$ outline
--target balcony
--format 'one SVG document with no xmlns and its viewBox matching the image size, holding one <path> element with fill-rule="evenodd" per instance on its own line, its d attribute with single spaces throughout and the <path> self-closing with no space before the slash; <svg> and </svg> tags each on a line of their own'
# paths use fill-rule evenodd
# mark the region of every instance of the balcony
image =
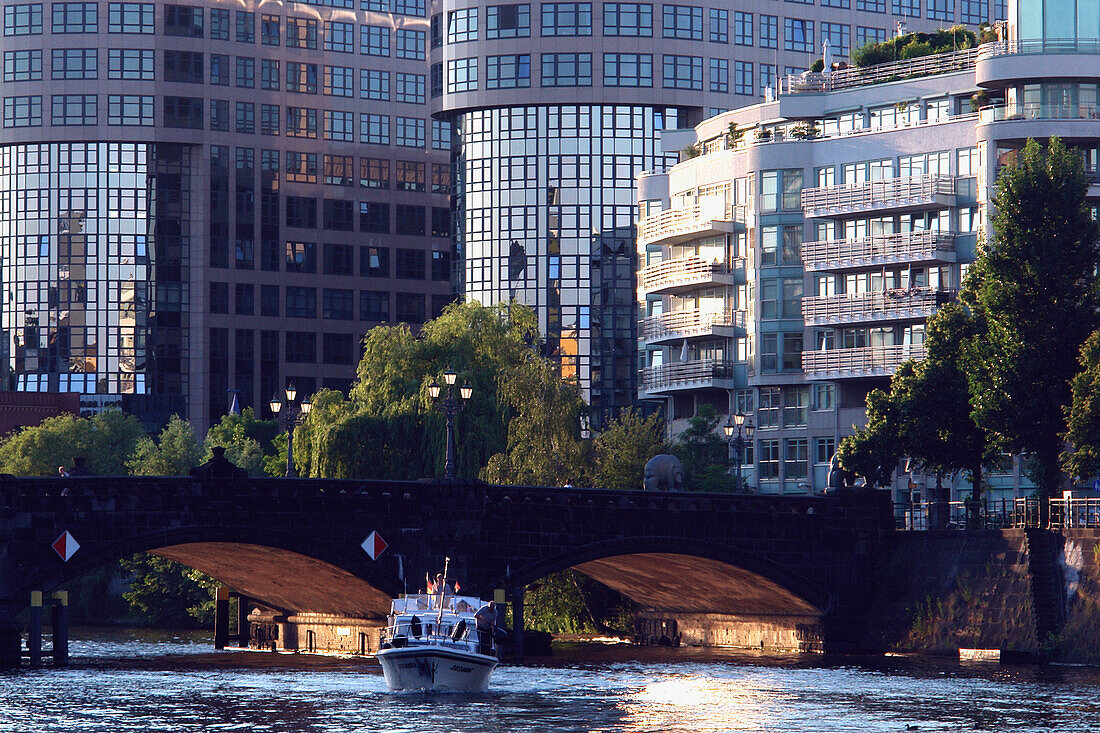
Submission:
<svg viewBox="0 0 1100 733">
<path fill-rule="evenodd" d="M 734 386 L 737 363 L 730 361 L 709 359 L 696 361 L 680 362 L 648 367 L 642 370 L 641 387 L 644 392 L 658 392 L 709 387 L 730 388 Z"/>
<path fill-rule="evenodd" d="M 955 205 L 956 183 L 953 177 L 935 174 L 905 178 L 898 178 L 828 187 L 806 189 L 802 191 L 802 205 L 805 216 L 812 218 L 844 217 L 853 215 L 892 211 L 898 212 L 951 207 Z"/>
<path fill-rule="evenodd" d="M 820 380 L 834 379 L 878 377 L 891 376 L 902 362 L 911 359 L 922 360 L 926 353 L 924 344 L 917 345 L 899 345 L 827 350 L 823 351 L 806 351 L 802 353 L 802 368 L 807 377 Z"/>
<path fill-rule="evenodd" d="M 717 312 L 694 309 L 670 312 L 648 317 L 643 320 L 642 332 L 644 340 L 654 344 L 667 341 L 675 341 L 686 338 L 705 336 L 734 336 L 734 329 L 745 329 L 746 315 L 745 311 L 733 311 Z"/>
<path fill-rule="evenodd" d="M 1018 83 L 1030 81 L 1043 81 L 1052 77 L 1093 79 L 1100 74 L 1100 42 L 1095 39 L 1061 38 L 1000 41 L 984 44 L 979 48 L 975 68 L 975 81 L 979 87 L 994 88 L 1002 87 L 1009 83 Z"/>
<path fill-rule="evenodd" d="M 745 263 L 744 258 L 734 258 L 730 265 L 720 262 L 693 256 L 663 261 L 643 268 L 639 274 L 639 289 L 642 294 L 670 294 L 703 286 L 734 285 L 739 275 L 743 278 Z"/>
<path fill-rule="evenodd" d="M 802 303 L 803 318 L 807 326 L 856 323 L 927 318 L 942 305 L 950 301 L 954 295 L 954 290 L 921 287 L 907 289 L 901 288 L 862 294 L 803 298 Z"/>
<path fill-rule="evenodd" d="M 747 214 L 745 206 L 725 205 L 718 203 L 700 203 L 692 206 L 666 210 L 654 215 L 641 219 L 638 224 L 638 242 L 640 246 L 655 244 L 670 245 L 680 243 L 701 236 L 733 232 L 738 227 L 745 223 Z"/>
<path fill-rule="evenodd" d="M 850 67 L 839 71 L 787 75 L 780 80 L 780 97 L 792 94 L 817 94 L 918 77 L 963 71 L 973 68 L 980 52 L 976 47 L 959 51 L 935 54 L 914 59 L 883 63 L 868 67 Z"/>
<path fill-rule="evenodd" d="M 939 231 L 923 230 L 910 232 L 875 236 L 851 240 L 835 240 L 807 242 L 802 245 L 802 258 L 806 271 L 825 271 L 916 262 L 939 261 L 953 262 L 955 258 L 954 234 Z"/>
</svg>

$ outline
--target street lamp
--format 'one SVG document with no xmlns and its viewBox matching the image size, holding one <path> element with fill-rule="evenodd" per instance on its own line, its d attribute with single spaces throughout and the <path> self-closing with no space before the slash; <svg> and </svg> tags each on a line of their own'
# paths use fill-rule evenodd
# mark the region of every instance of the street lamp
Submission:
<svg viewBox="0 0 1100 733">
<path fill-rule="evenodd" d="M 736 457 L 737 485 L 740 490 L 742 486 L 742 462 L 745 448 L 751 444 L 755 427 L 750 420 L 746 424 L 746 416 L 739 410 L 736 414 L 731 416 L 723 427 L 725 435 L 734 449 Z"/>
<path fill-rule="evenodd" d="M 456 464 L 455 457 L 453 419 L 461 410 L 465 403 L 471 397 L 473 390 L 468 381 L 459 389 L 460 399 L 455 397 L 454 388 L 458 374 L 452 369 L 448 368 L 443 375 L 443 380 L 447 387 L 447 396 L 435 404 L 436 409 L 444 413 L 446 417 L 446 449 L 445 478 L 453 480 L 455 476 Z M 438 399 L 441 393 L 441 386 L 433 380 L 428 388 L 429 394 L 433 400 Z"/>
<path fill-rule="evenodd" d="M 296 427 L 301 424 L 312 408 L 312 404 L 308 399 L 304 399 L 300 402 L 296 401 L 297 391 L 292 382 L 285 389 L 285 411 L 284 403 L 276 393 L 269 402 L 269 406 L 281 427 L 286 430 L 288 435 L 286 477 L 296 477 L 297 473 L 294 467 L 292 449 L 293 432 Z"/>
</svg>

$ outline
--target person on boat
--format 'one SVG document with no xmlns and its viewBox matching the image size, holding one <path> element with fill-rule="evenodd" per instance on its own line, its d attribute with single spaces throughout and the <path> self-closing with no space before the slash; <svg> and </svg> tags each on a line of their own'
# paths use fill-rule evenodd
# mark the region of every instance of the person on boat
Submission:
<svg viewBox="0 0 1100 733">
<path fill-rule="evenodd" d="M 487 655 L 491 654 L 492 642 L 495 633 L 496 617 L 497 615 L 495 601 L 490 601 L 475 612 L 475 622 L 478 635 L 478 652 Z"/>
<path fill-rule="evenodd" d="M 454 594 L 454 590 L 451 584 L 446 583 L 442 573 L 438 573 L 434 585 L 434 592 L 438 593 L 442 591 L 445 596 Z"/>
</svg>

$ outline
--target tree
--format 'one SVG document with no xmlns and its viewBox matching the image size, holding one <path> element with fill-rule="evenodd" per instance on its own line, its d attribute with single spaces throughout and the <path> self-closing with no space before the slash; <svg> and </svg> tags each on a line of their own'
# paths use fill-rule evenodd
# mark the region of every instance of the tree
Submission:
<svg viewBox="0 0 1100 733">
<path fill-rule="evenodd" d="M 217 581 L 198 571 L 171 560 L 152 554 L 135 555 L 120 562 L 122 568 L 132 574 L 128 590 L 122 595 L 133 609 L 141 613 L 155 626 L 170 627 L 193 627 L 208 624 L 212 618 L 213 608 L 212 591 L 219 585 Z"/>
<path fill-rule="evenodd" d="M 84 457 L 91 472 L 100 475 L 126 475 L 126 462 L 141 438 L 147 436 L 139 420 L 118 410 L 107 410 L 90 418 L 62 415 L 45 420 L 37 426 L 27 427 L 4 438 L 0 445 L 0 472 L 23 476 L 57 476 L 59 466 L 67 467 L 71 465 L 74 457 Z"/>
<path fill-rule="evenodd" d="M 841 467 L 855 475 L 863 477 L 868 488 L 888 486 L 903 452 L 899 428 L 899 410 L 890 393 L 880 389 L 874 389 L 866 397 L 867 414 L 867 424 L 843 439 L 838 447 L 838 454 Z M 910 361 L 899 366 L 899 372 L 911 367 Z"/>
<path fill-rule="evenodd" d="M 186 476 L 189 470 L 200 463 L 202 454 L 190 423 L 182 419 L 177 415 L 172 415 L 156 441 L 148 435 L 139 439 L 132 455 L 126 462 L 128 472 L 132 475 L 159 476 Z"/>
<path fill-rule="evenodd" d="M 1015 162 L 1006 166 L 998 179 L 992 242 L 979 252 L 974 299 L 986 326 L 982 338 L 970 340 L 965 367 L 970 377 L 974 421 L 988 431 L 1000 449 L 1017 453 L 1030 452 L 1035 456 L 1032 478 L 1044 498 L 1055 494 L 1061 482 L 1060 457 L 1067 428 L 1065 408 L 1072 400 L 1070 381 L 1075 375 L 1080 347 L 1097 327 L 1100 302 L 1095 275 L 1100 264 L 1099 232 L 1086 201 L 1088 185 L 1080 155 L 1054 137 L 1045 151 L 1033 140 L 1029 140 Z"/>
<path fill-rule="evenodd" d="M 663 421 L 657 413 L 644 418 L 633 407 L 622 410 L 611 422 L 606 430 L 593 439 L 592 468 L 587 482 L 596 487 L 617 490 L 638 490 L 642 488 L 645 464 L 655 455 L 668 452 L 669 448 L 664 441 L 665 426 Z"/>
<path fill-rule="evenodd" d="M 1082 347 L 1079 359 L 1081 370 L 1071 381 L 1072 402 L 1067 409 L 1067 426 L 1066 439 L 1073 447 L 1062 456 L 1064 470 L 1079 479 L 1086 480 L 1100 473 L 1100 329 L 1091 335 Z"/>
<path fill-rule="evenodd" d="M 264 475 L 264 458 L 276 452 L 272 442 L 277 432 L 277 427 L 274 420 L 260 420 L 256 418 L 252 407 L 247 407 L 238 414 L 224 415 L 220 421 L 209 428 L 203 446 L 205 451 L 202 462 L 210 459 L 213 455 L 211 449 L 215 447 L 224 447 L 226 458 L 236 465 L 246 470 L 251 477 Z M 282 466 L 285 466 L 285 450 L 284 448 Z M 283 471 L 279 471 L 276 475 L 283 475 Z"/>
<path fill-rule="evenodd" d="M 703 404 L 689 421 L 688 427 L 680 434 L 671 449 L 683 462 L 685 488 L 697 491 L 731 491 L 737 489 L 735 477 L 730 475 L 729 444 L 715 432 L 722 417 L 712 405 Z"/>
</svg>

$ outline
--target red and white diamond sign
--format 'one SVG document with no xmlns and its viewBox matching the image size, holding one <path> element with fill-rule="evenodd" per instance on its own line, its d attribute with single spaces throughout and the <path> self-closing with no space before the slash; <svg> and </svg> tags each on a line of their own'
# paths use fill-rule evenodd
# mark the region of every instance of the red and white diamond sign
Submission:
<svg viewBox="0 0 1100 733">
<path fill-rule="evenodd" d="M 376 560 L 385 550 L 389 545 L 376 531 L 372 531 L 370 535 L 364 540 L 361 546 L 372 560 Z"/>
<path fill-rule="evenodd" d="M 68 531 L 64 531 L 51 545 L 54 550 L 63 561 L 67 562 L 80 547 L 79 543 L 76 540 Z"/>
</svg>

